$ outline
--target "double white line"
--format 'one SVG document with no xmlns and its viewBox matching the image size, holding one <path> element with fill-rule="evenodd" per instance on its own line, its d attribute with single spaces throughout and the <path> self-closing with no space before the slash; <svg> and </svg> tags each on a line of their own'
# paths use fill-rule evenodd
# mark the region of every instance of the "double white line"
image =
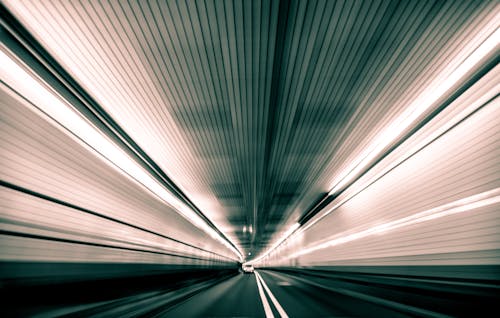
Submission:
<svg viewBox="0 0 500 318">
<path fill-rule="evenodd" d="M 258 287 L 260 297 L 263 304 L 264 310 L 267 318 L 274 318 L 272 310 L 266 297 L 265 292 L 266 292 L 280 316 L 284 318 L 288 318 L 288 316 L 277 300 L 272 293 L 263 279 L 257 271 L 254 271 Z"/>
</svg>

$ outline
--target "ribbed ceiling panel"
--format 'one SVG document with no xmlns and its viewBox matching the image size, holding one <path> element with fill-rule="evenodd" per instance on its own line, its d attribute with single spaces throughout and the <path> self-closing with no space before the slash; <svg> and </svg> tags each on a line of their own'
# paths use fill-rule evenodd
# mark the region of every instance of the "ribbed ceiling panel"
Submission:
<svg viewBox="0 0 500 318">
<path fill-rule="evenodd" d="M 378 131 L 402 112 L 405 106 L 435 78 L 461 49 L 464 39 L 470 39 L 482 23 L 499 11 L 494 1 L 205 1 L 52 1 L 17 0 L 5 2 L 9 8 L 52 55 L 98 102 L 216 225 L 250 252 L 265 246 L 276 231 L 284 230 L 278 224 L 296 222 L 302 213 L 329 188 L 333 179 L 372 139 Z M 253 233 L 241 229 L 252 224 Z"/>
</svg>

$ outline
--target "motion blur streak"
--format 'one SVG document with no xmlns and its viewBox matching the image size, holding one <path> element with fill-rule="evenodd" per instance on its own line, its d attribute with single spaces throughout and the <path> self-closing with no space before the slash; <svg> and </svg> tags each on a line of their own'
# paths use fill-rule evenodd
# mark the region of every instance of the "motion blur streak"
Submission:
<svg viewBox="0 0 500 318">
<path fill-rule="evenodd" d="M 484 62 L 484 58 L 492 54 L 500 43 L 500 30 L 495 28 L 493 21 L 488 27 L 481 30 L 480 35 L 476 37 L 480 39 L 486 34 L 486 40 L 471 53 L 465 52 L 466 58 L 462 61 L 462 56 L 457 57 L 455 61 L 451 62 L 449 66 L 460 65 L 448 75 L 445 72 L 425 89 L 423 94 L 419 96 L 407 107 L 405 112 L 385 129 L 381 134 L 364 153 L 359 156 L 360 159 L 353 163 L 353 168 L 346 169 L 350 171 L 342 177 L 340 181 L 333 186 L 329 194 L 334 194 L 346 185 L 384 149 L 398 137 L 424 113 L 455 86 L 464 80 L 465 76 L 473 71 Z"/>
<path fill-rule="evenodd" d="M 38 108 L 53 120 L 55 125 L 61 125 L 69 132 L 73 134 L 87 145 L 91 147 L 97 154 L 107 159 L 110 164 L 115 166 L 123 173 L 145 187 L 156 196 L 172 207 L 189 221 L 201 229 L 205 231 L 215 239 L 219 239 L 223 243 L 227 243 L 195 213 L 172 194 L 168 192 L 122 151 L 88 122 L 63 102 L 46 89 L 26 72 L 3 52 L 0 52 L 1 78 L 6 79 L 5 84 L 24 97 L 33 105 Z M 241 256 L 241 254 L 229 245 L 227 245 L 229 249 L 233 249 L 235 254 Z"/>
<path fill-rule="evenodd" d="M 208 0 L 79 0 L 0 0 L 0 293 L 2 317 L 451 317 L 487 316 L 486 312 L 496 312 L 500 299 L 500 6 L 497 0 L 466 1 L 446 0 Z"/>
<path fill-rule="evenodd" d="M 422 222 L 430 221 L 439 218 L 459 213 L 467 212 L 476 209 L 493 204 L 500 203 L 500 192 L 500 188 L 452 202 L 442 206 L 414 214 L 410 216 L 387 223 L 381 224 L 358 233 L 343 235 L 343 233 L 335 235 L 335 238 L 331 238 L 326 242 L 318 245 L 317 241 L 314 247 L 301 250 L 300 252 L 290 255 L 291 258 L 310 253 L 314 251 L 334 246 L 352 241 L 358 239 L 364 238 L 371 235 L 378 234 Z"/>
</svg>

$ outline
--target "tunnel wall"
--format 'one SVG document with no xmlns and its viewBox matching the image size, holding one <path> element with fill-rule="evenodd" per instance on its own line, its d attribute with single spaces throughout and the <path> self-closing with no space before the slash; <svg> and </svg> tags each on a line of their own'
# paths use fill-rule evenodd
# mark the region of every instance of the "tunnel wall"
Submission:
<svg viewBox="0 0 500 318">
<path fill-rule="evenodd" d="M 402 273 L 406 274 L 415 273 L 434 276 L 460 275 L 471 276 L 493 276 L 497 279 L 500 260 L 500 103 L 496 95 L 500 69 L 496 67 L 469 88 L 442 111 L 324 208 L 329 214 L 318 220 L 311 220 L 256 266 L 281 267 L 330 268 L 339 270 Z"/>
<path fill-rule="evenodd" d="M 22 93 L 3 85 L 0 91 L 0 269 L 0 285 L 39 282 L 65 282 L 89 279 L 154 275 L 171 272 L 211 269 L 236 269 L 237 263 L 233 254 L 222 244 L 186 220 L 170 206 L 153 195 L 136 181 L 98 155 L 94 150 L 39 110 L 23 97 Z"/>
</svg>

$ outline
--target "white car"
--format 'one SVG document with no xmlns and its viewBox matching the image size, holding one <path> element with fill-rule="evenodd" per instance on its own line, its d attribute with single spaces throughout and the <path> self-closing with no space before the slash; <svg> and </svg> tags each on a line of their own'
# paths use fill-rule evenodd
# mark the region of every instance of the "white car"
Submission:
<svg viewBox="0 0 500 318">
<path fill-rule="evenodd" d="M 254 268 L 253 265 L 249 264 L 243 264 L 242 267 L 244 273 L 252 273 L 254 272 Z"/>
</svg>

